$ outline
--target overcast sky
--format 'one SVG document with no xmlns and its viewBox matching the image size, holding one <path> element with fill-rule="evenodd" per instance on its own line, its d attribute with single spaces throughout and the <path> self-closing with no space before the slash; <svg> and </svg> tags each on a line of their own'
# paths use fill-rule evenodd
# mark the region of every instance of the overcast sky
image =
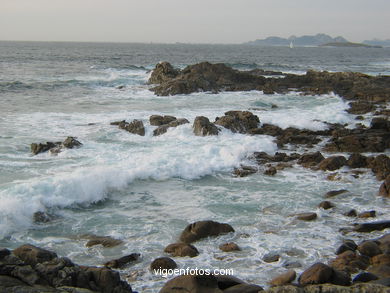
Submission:
<svg viewBox="0 0 390 293">
<path fill-rule="evenodd" d="M 340 35 L 351 41 L 357 42 L 373 38 L 390 39 L 390 0 L 191 0 L 27 0 L 0 0 L 0 40 L 72 41 L 152 42 L 227 43 L 240 43 L 273 35 L 285 37 L 308 34 L 325 33 L 334 37 Z"/>
</svg>

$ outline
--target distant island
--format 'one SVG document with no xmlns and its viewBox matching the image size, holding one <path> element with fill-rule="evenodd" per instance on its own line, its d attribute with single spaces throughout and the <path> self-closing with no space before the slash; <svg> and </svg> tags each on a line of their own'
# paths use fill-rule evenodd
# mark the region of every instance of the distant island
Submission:
<svg viewBox="0 0 390 293">
<path fill-rule="evenodd" d="M 390 40 L 386 41 L 375 40 L 371 41 L 364 41 L 364 43 L 356 43 L 350 42 L 342 36 L 338 36 L 334 38 L 326 34 L 320 33 L 315 35 L 291 36 L 288 38 L 283 38 L 275 36 L 271 36 L 264 39 L 259 39 L 252 41 L 244 43 L 249 45 L 266 46 L 288 46 L 292 47 L 299 46 L 321 46 L 344 47 L 373 47 L 375 48 L 382 47 L 387 41 L 390 46 Z"/>
</svg>

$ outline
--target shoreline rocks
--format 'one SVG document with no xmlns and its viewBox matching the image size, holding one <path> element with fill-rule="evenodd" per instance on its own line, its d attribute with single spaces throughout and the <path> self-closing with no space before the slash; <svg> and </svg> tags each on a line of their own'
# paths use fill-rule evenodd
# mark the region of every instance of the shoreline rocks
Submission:
<svg viewBox="0 0 390 293">
<path fill-rule="evenodd" d="M 35 155 L 45 152 L 49 151 L 54 154 L 59 153 L 64 148 L 70 149 L 79 147 L 83 146 L 81 145 L 83 144 L 74 137 L 69 136 L 62 142 L 56 142 L 36 143 L 32 143 L 30 146 L 31 152 Z"/>
</svg>

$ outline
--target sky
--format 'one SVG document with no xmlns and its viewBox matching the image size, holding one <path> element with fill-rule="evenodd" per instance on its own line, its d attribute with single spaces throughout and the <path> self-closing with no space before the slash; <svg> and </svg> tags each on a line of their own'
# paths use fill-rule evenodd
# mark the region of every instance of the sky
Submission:
<svg viewBox="0 0 390 293">
<path fill-rule="evenodd" d="M 292 35 L 313 35 L 317 33 L 325 33 L 335 37 L 341 35 L 350 41 L 357 42 L 372 38 L 390 39 L 390 0 L 217 0 L 53 0 L 0 0 L 0 40 L 53 41 L 137 42 L 172 43 L 178 42 L 191 43 L 240 43 L 272 36 L 288 37 Z"/>
</svg>

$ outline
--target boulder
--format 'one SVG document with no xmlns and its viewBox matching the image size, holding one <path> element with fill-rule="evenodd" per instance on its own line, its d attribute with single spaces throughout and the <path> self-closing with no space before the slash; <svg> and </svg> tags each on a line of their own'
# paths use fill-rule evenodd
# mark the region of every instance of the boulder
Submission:
<svg viewBox="0 0 390 293">
<path fill-rule="evenodd" d="M 199 136 L 218 135 L 219 130 L 218 129 L 214 124 L 210 122 L 208 118 L 203 116 L 199 116 L 195 118 L 193 126 L 194 135 Z"/>
<path fill-rule="evenodd" d="M 68 137 L 62 142 L 62 146 L 66 148 L 72 149 L 73 148 L 82 146 L 82 143 L 78 141 L 75 137 Z"/>
<path fill-rule="evenodd" d="M 330 191 L 325 194 L 325 198 L 329 198 L 334 197 L 338 195 L 343 194 L 348 192 L 348 190 L 342 189 L 340 190 L 334 190 Z"/>
<path fill-rule="evenodd" d="M 300 213 L 295 215 L 298 220 L 307 221 L 311 221 L 316 219 L 317 218 L 317 214 L 312 212 L 309 212 L 305 213 Z"/>
<path fill-rule="evenodd" d="M 366 257 L 362 256 L 355 252 L 351 250 L 346 250 L 338 255 L 335 259 L 331 260 L 329 263 L 331 267 L 338 271 L 343 271 L 349 273 L 356 273 L 360 270 L 364 270 L 368 267 L 369 263 L 369 259 Z"/>
<path fill-rule="evenodd" d="M 348 240 L 344 240 L 341 246 L 340 245 L 336 252 L 336 255 L 338 255 L 344 252 L 349 250 L 350 251 L 356 251 L 358 246 L 353 240 L 352 240 L 346 239 Z"/>
<path fill-rule="evenodd" d="M 374 241 L 362 241 L 364 242 L 360 243 L 357 249 L 361 254 L 366 256 L 371 257 L 381 254 L 382 252 L 378 244 Z"/>
<path fill-rule="evenodd" d="M 372 211 L 366 211 L 362 212 L 357 215 L 358 218 L 367 218 L 376 217 L 376 211 L 374 210 L 370 210 Z"/>
<path fill-rule="evenodd" d="M 367 168 L 368 166 L 367 157 L 358 153 L 354 153 L 350 155 L 346 163 L 348 167 L 353 168 Z"/>
<path fill-rule="evenodd" d="M 215 124 L 222 126 L 230 130 L 235 133 L 247 133 L 251 129 L 257 128 L 260 122 L 259 117 L 248 111 L 230 111 L 225 113 L 225 116 L 220 117 L 216 120 Z"/>
<path fill-rule="evenodd" d="M 149 119 L 150 123 L 150 125 L 155 126 L 159 126 L 168 124 L 173 121 L 177 120 L 177 118 L 173 116 L 167 116 L 155 115 L 151 115 Z"/>
<path fill-rule="evenodd" d="M 325 159 L 320 162 L 319 166 L 318 166 L 320 170 L 327 171 L 333 171 L 339 169 L 345 165 L 347 161 L 345 157 L 343 156 L 333 156 Z"/>
<path fill-rule="evenodd" d="M 251 284 L 240 284 L 228 288 L 222 292 L 226 293 L 255 293 L 262 292 L 263 290 L 263 288 L 257 285 Z"/>
<path fill-rule="evenodd" d="M 49 261 L 57 257 L 57 254 L 48 250 L 43 249 L 29 244 L 25 244 L 13 250 L 12 253 L 20 259 L 25 263 L 29 265 L 34 266 L 39 263 Z"/>
<path fill-rule="evenodd" d="M 140 254 L 138 253 L 132 253 L 132 254 L 121 257 L 122 258 L 112 260 L 105 263 L 104 266 L 109 267 L 107 268 L 119 269 L 124 267 L 130 263 L 137 261 L 140 257 Z"/>
<path fill-rule="evenodd" d="M 284 273 L 279 275 L 271 280 L 269 283 L 272 286 L 279 286 L 286 285 L 291 283 L 295 280 L 296 276 L 296 272 L 295 271 L 291 269 Z"/>
<path fill-rule="evenodd" d="M 389 174 L 390 176 L 390 159 L 386 154 L 382 154 L 377 156 L 374 160 L 370 160 L 369 164 L 371 168 L 371 169 L 376 176 L 378 180 L 384 180 Z"/>
<path fill-rule="evenodd" d="M 35 155 L 37 155 L 37 154 L 49 151 L 49 150 L 60 146 L 61 144 L 61 142 L 47 142 L 45 143 L 32 143 L 30 147 L 31 148 L 31 152 Z"/>
<path fill-rule="evenodd" d="M 239 246 L 236 243 L 232 242 L 228 242 L 230 243 L 225 243 L 220 245 L 219 248 L 221 250 L 225 252 L 239 251 L 241 250 Z"/>
<path fill-rule="evenodd" d="M 264 255 L 262 259 L 263 261 L 267 263 L 271 263 L 279 261 L 280 257 L 280 255 L 276 253 L 269 253 L 265 255 Z"/>
<path fill-rule="evenodd" d="M 373 274 L 377 276 L 379 280 L 380 279 L 385 278 L 390 278 L 390 266 L 388 265 L 377 265 L 373 266 L 370 266 L 367 270 L 368 272 Z"/>
<path fill-rule="evenodd" d="M 177 127 L 177 126 L 189 123 L 189 121 L 188 120 L 184 118 L 180 118 L 172 121 L 167 124 L 162 125 L 157 128 L 153 131 L 153 135 L 156 136 L 166 133 L 169 128 L 173 127 Z"/>
<path fill-rule="evenodd" d="M 180 71 L 174 68 L 173 67 L 170 63 L 166 62 L 161 62 L 156 65 L 156 66 L 152 72 L 150 77 L 148 81 L 149 84 L 159 84 L 172 79 L 176 77 L 180 72 Z"/>
<path fill-rule="evenodd" d="M 376 222 L 361 223 L 355 224 L 353 230 L 357 232 L 364 232 L 381 231 L 387 228 L 390 228 L 390 221 L 378 221 Z"/>
<path fill-rule="evenodd" d="M 381 185 L 379 189 L 379 195 L 385 197 L 390 197 L 390 175 L 388 175 Z"/>
<path fill-rule="evenodd" d="M 97 291 L 104 293 L 108 293 L 112 292 L 119 293 L 131 293 L 132 291 L 130 285 L 125 282 L 120 280 L 120 276 L 118 272 L 112 270 L 107 268 L 91 267 L 81 267 L 84 272 L 89 280 L 93 284 L 91 289 Z"/>
<path fill-rule="evenodd" d="M 242 280 L 233 276 L 227 275 L 215 275 L 215 277 L 216 277 L 219 289 L 224 290 L 234 286 L 242 284 L 247 284 Z"/>
<path fill-rule="evenodd" d="M 320 152 L 316 152 L 314 153 L 308 153 L 304 154 L 299 158 L 298 163 L 304 167 L 308 168 L 314 166 L 318 164 L 323 160 L 325 159 L 321 153 Z"/>
<path fill-rule="evenodd" d="M 278 170 L 274 167 L 271 167 L 269 168 L 264 171 L 264 175 L 272 176 L 276 175 L 277 171 Z"/>
<path fill-rule="evenodd" d="M 307 269 L 301 274 L 299 278 L 299 282 L 301 285 L 318 284 L 322 284 L 327 283 L 331 280 L 333 273 L 333 269 L 330 267 L 322 263 L 316 263 Z"/>
<path fill-rule="evenodd" d="M 174 293 L 172 292 L 179 293 L 222 293 L 223 291 L 219 289 L 217 280 L 215 276 L 211 275 L 182 275 L 172 279 L 167 282 L 159 292 L 160 293 Z"/>
<path fill-rule="evenodd" d="M 331 202 L 329 201 L 322 201 L 318 206 L 318 207 L 323 209 L 325 210 L 330 209 L 336 206 Z"/>
<path fill-rule="evenodd" d="M 213 221 L 199 221 L 188 225 L 183 231 L 180 236 L 180 240 L 185 243 L 191 243 L 204 238 L 213 236 L 217 236 L 229 233 L 234 231 L 233 227 L 228 224 L 224 223 L 220 223 Z"/>
<path fill-rule="evenodd" d="M 145 134 L 145 130 L 143 122 L 140 120 L 138 120 L 136 119 L 129 123 L 126 122 L 119 124 L 119 128 L 123 129 L 133 134 L 138 134 L 136 135 L 144 136 Z"/>
<path fill-rule="evenodd" d="M 183 257 L 187 256 L 192 257 L 197 257 L 195 256 L 199 255 L 199 251 L 193 245 L 184 243 L 175 243 L 168 245 L 164 250 L 164 252 L 168 253 L 175 257 L 176 256 Z"/>
<path fill-rule="evenodd" d="M 172 259 L 168 257 L 161 257 L 154 260 L 153 261 L 150 266 L 150 269 L 153 271 L 163 270 L 176 269 L 177 267 L 177 266 L 176 262 Z"/>
<path fill-rule="evenodd" d="M 237 177 L 245 177 L 255 173 L 258 171 L 257 168 L 256 168 L 249 166 L 242 166 L 239 168 L 235 168 L 233 172 L 233 175 Z"/>
<path fill-rule="evenodd" d="M 371 257 L 370 261 L 371 265 L 375 266 L 376 265 L 389 265 L 390 267 L 390 254 L 379 254 L 372 257 Z"/>
<path fill-rule="evenodd" d="M 371 122 L 370 128 L 373 129 L 379 129 L 387 131 L 390 131 L 390 122 L 387 118 L 381 117 L 374 117 Z"/>
<path fill-rule="evenodd" d="M 90 240 L 86 243 L 86 247 L 91 247 L 97 245 L 101 245 L 104 247 L 109 248 L 117 246 L 123 244 L 123 241 L 118 239 L 115 239 L 109 236 L 99 236 L 91 234 L 87 234 L 89 235 L 82 235 L 81 238 L 84 238 Z"/>
</svg>

